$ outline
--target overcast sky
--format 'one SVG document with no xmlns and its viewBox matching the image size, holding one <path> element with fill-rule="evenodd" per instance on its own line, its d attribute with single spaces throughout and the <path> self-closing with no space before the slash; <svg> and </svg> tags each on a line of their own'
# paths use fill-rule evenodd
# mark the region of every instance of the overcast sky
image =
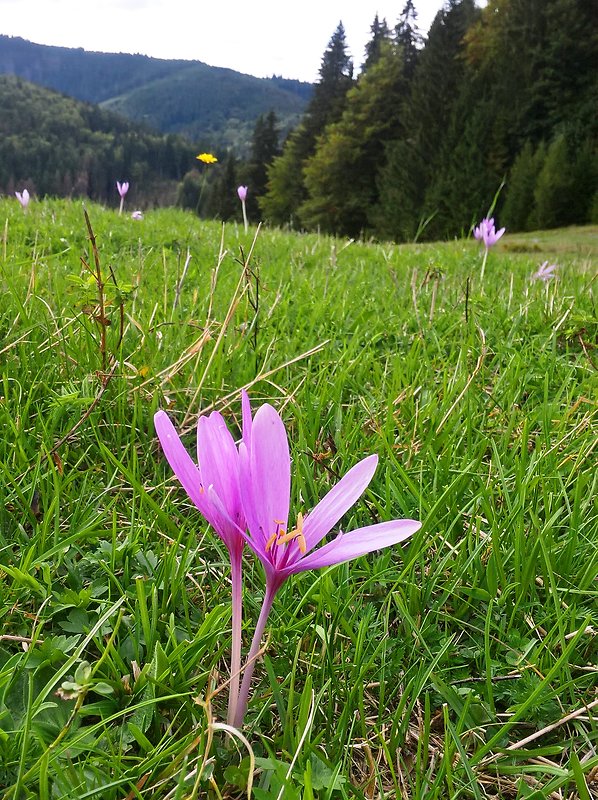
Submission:
<svg viewBox="0 0 598 800">
<path fill-rule="evenodd" d="M 364 59 L 364 47 L 370 36 L 370 27 L 376 13 L 393 27 L 404 5 L 404 0 L 247 0 L 213 0 L 209 3 L 201 0 L 0 0 L 0 34 L 24 37 L 37 43 L 111 52 L 139 53 L 162 58 L 196 59 L 214 66 L 226 67 L 260 77 L 269 77 L 273 74 L 312 82 L 317 80 L 322 56 L 339 20 L 344 24 L 348 46 L 357 70 Z M 435 15 L 444 4 L 442 0 L 415 0 L 420 28 L 425 35 Z"/>
</svg>

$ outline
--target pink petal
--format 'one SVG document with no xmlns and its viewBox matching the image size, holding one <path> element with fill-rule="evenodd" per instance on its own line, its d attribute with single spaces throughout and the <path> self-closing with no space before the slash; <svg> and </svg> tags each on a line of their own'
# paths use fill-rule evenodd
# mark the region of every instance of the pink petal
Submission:
<svg viewBox="0 0 598 800">
<path fill-rule="evenodd" d="M 261 529 L 256 503 L 252 486 L 251 467 L 249 455 L 249 451 L 243 440 L 239 445 L 240 490 L 243 509 L 247 525 L 251 534 L 252 540 L 264 550 L 267 540 Z"/>
<path fill-rule="evenodd" d="M 201 473 L 184 446 L 167 414 L 163 411 L 158 411 L 154 417 L 154 425 L 164 453 L 173 471 L 191 500 L 211 524 L 213 524 L 210 503 L 203 486 Z"/>
<path fill-rule="evenodd" d="M 365 491 L 373 476 L 377 466 L 378 459 L 375 454 L 362 460 L 348 471 L 341 479 L 324 497 L 306 517 L 303 529 L 307 552 L 315 547 Z"/>
<path fill-rule="evenodd" d="M 317 550 L 310 553 L 285 569 L 285 576 L 306 570 L 335 565 L 401 542 L 408 538 L 421 527 L 421 522 L 415 520 L 405 519 L 403 520 L 393 520 L 354 530 L 348 533 L 340 534 L 333 540 Z"/>
<path fill-rule="evenodd" d="M 202 480 L 205 487 L 213 485 L 222 502 L 235 522 L 244 528 L 239 491 L 239 477 L 238 452 L 233 438 L 222 415 L 218 412 L 214 412 L 208 417 L 200 417 L 197 429 L 197 451 Z"/>
<path fill-rule="evenodd" d="M 250 402 L 247 392 L 243 389 L 242 394 L 242 438 L 246 446 L 250 448 L 249 444 L 251 439 L 252 425 L 252 418 Z"/>
<path fill-rule="evenodd" d="M 182 443 L 174 427 L 167 414 L 163 411 L 158 411 L 154 417 L 154 425 L 164 453 L 174 473 L 193 502 L 203 512 L 208 503 L 205 493 L 201 490 L 201 473 Z"/>
<path fill-rule="evenodd" d="M 252 534 L 260 535 L 267 540 L 279 528 L 286 529 L 289 511 L 290 493 L 290 457 L 286 432 L 282 419 L 272 406 L 265 404 L 258 409 L 253 420 L 251 436 L 251 448 L 249 454 L 249 470 L 243 474 L 242 493 L 248 492 L 251 497 L 250 510 L 253 519 L 247 518 Z M 259 526 L 259 533 L 252 525 Z"/>
<path fill-rule="evenodd" d="M 259 537 L 248 535 L 244 528 L 239 527 L 228 515 L 227 509 L 224 506 L 211 485 L 208 489 L 208 498 L 215 511 L 228 521 L 229 525 L 233 527 L 238 535 L 242 538 L 255 553 L 262 563 L 267 575 L 274 575 L 276 571 L 272 564 L 269 554 L 265 551 L 266 542 Z"/>
<path fill-rule="evenodd" d="M 154 424 L 165 455 L 172 469 L 192 501 L 222 539 L 231 553 L 239 547 L 240 537 L 236 527 L 230 520 L 230 512 L 221 510 L 225 507 L 221 500 L 215 505 L 208 492 L 206 486 L 202 485 L 202 473 L 187 452 L 170 420 L 165 412 L 159 410 L 154 417 Z M 211 493 L 216 494 L 215 490 Z"/>
</svg>

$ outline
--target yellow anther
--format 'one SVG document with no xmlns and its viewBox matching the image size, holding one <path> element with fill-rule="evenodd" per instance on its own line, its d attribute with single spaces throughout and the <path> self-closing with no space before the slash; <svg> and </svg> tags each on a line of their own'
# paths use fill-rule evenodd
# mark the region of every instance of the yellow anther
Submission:
<svg viewBox="0 0 598 800">
<path fill-rule="evenodd" d="M 278 531 L 277 531 L 271 535 L 266 544 L 266 549 L 265 547 L 266 552 L 268 552 L 276 541 L 278 536 Z"/>
<path fill-rule="evenodd" d="M 303 532 L 303 524 L 304 520 L 303 515 L 300 511 L 297 517 L 297 524 L 296 528 L 288 532 L 281 526 L 285 523 L 278 520 L 274 520 L 277 526 L 276 530 L 269 538 L 265 547 L 266 553 L 270 550 L 274 544 L 279 546 L 290 542 L 296 539 L 300 551 L 303 555 L 306 551 L 306 541 Z"/>
<path fill-rule="evenodd" d="M 306 543 L 305 538 L 303 535 L 303 514 L 299 511 L 297 518 L 297 525 L 295 529 L 287 533 L 280 531 L 276 541 L 276 545 L 282 545 L 296 539 L 301 553 L 306 553 Z"/>
</svg>

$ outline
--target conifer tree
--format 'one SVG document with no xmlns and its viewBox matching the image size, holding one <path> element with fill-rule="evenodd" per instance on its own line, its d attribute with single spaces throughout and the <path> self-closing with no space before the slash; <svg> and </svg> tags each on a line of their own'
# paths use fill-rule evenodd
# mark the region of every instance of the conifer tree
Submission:
<svg viewBox="0 0 598 800">
<path fill-rule="evenodd" d="M 389 41 L 390 33 L 386 20 L 384 18 L 380 21 L 377 13 L 370 28 L 371 37 L 366 45 L 365 52 L 365 60 L 361 68 L 361 72 L 365 72 L 379 60 L 382 52 L 383 43 Z"/>
<path fill-rule="evenodd" d="M 344 25 L 340 21 L 323 55 L 319 73 L 319 80 L 316 85 L 305 115 L 305 126 L 307 134 L 307 139 L 318 136 L 329 123 L 339 118 L 344 107 L 346 95 L 353 82 L 353 62 L 348 53 Z M 305 143 L 310 149 L 313 145 L 313 140 Z"/>
<path fill-rule="evenodd" d="M 277 157 L 267 169 L 266 192 L 258 200 L 258 206 L 263 217 L 272 224 L 279 225 L 295 224 L 295 217 L 296 211 L 305 196 L 303 181 L 303 149 L 301 145 L 304 140 L 304 128 L 302 122 L 297 129 L 291 133 L 284 144 L 282 153 Z"/>
<path fill-rule="evenodd" d="M 314 155 L 307 160 L 304 172 L 308 197 L 299 209 L 300 218 L 306 225 L 337 233 L 358 236 L 368 229 L 371 210 L 378 198 L 377 175 L 384 163 L 386 142 L 404 134 L 403 111 L 418 56 L 421 39 L 416 22 L 416 14 L 412 0 L 407 0 L 392 39 L 379 41 L 379 55 L 377 61 L 361 74 L 355 86 L 347 93 L 344 112 L 338 122 L 328 125 L 318 141 Z"/>
<path fill-rule="evenodd" d="M 407 0 L 399 19 L 395 27 L 395 40 L 400 50 L 400 56 L 403 63 L 403 73 L 404 77 L 407 81 L 411 81 L 413 77 L 423 39 L 417 25 L 417 13 L 414 6 L 413 0 Z"/>
<path fill-rule="evenodd" d="M 384 143 L 397 132 L 401 124 L 400 119 L 402 102 L 407 90 L 401 51 L 395 43 L 387 42 L 383 48 L 379 60 L 365 72 L 347 95 L 345 110 L 339 121 L 328 126 L 320 138 L 313 156 L 307 160 L 304 172 L 308 196 L 299 209 L 300 220 L 308 227 L 356 237 L 368 228 L 368 214 L 377 197 L 376 175 L 384 155 Z"/>
<path fill-rule="evenodd" d="M 314 151 L 317 139 L 328 124 L 339 119 L 343 111 L 346 95 L 353 82 L 353 63 L 348 54 L 344 28 L 341 21 L 331 39 L 323 56 L 319 73 L 320 79 L 316 86 L 302 122 L 290 135 L 284 145 L 282 154 L 274 160 L 268 170 L 267 192 L 258 200 L 261 211 L 268 220 L 276 224 L 285 224 L 293 219 L 298 207 L 306 196 L 303 178 L 303 167 L 306 160 Z"/>
<path fill-rule="evenodd" d="M 533 229 L 536 225 L 534 193 L 538 176 L 543 164 L 545 156 L 545 149 L 543 145 L 539 146 L 535 151 L 529 139 L 518 155 L 510 171 L 506 187 L 504 205 L 501 218 L 503 223 L 512 231 L 524 231 Z"/>
<path fill-rule="evenodd" d="M 545 160 L 537 180 L 535 191 L 535 200 L 537 221 L 540 228 L 552 228 L 570 224 L 575 221 L 576 189 L 574 175 L 573 164 L 564 134 L 555 138 L 548 147 Z"/>
<path fill-rule="evenodd" d="M 202 186 L 202 180 L 197 170 L 190 170 L 184 176 L 178 188 L 176 203 L 180 208 L 197 211 L 199 204 Z"/>
<path fill-rule="evenodd" d="M 408 100 L 403 111 L 403 126 L 400 134 L 386 146 L 386 161 L 379 177 L 379 202 L 369 215 L 378 234 L 401 241 L 413 239 L 425 219 L 434 218 L 439 210 L 426 205 L 426 197 L 443 166 L 442 151 L 449 127 L 452 109 L 458 95 L 460 83 L 465 79 L 465 66 L 462 59 L 464 35 L 478 14 L 474 0 L 450 0 L 446 7 L 439 11 L 430 29 L 427 41 L 416 62 Z M 428 230 L 430 235 L 436 224 L 430 223 Z"/>
<path fill-rule="evenodd" d="M 471 109 L 461 98 L 453 110 L 446 137 L 440 150 L 437 168 L 427 187 L 423 203 L 424 210 L 434 216 L 426 230 L 426 238 L 441 239 L 457 235 L 467 235 L 476 221 L 486 216 L 495 196 L 499 195 L 506 175 L 504 170 L 505 160 L 501 155 L 502 140 L 495 140 L 501 127 L 497 122 L 492 98 L 485 98 Z M 500 221 L 498 210 L 495 214 Z"/>
<path fill-rule="evenodd" d="M 249 187 L 246 205 L 247 213 L 250 219 L 257 219 L 259 215 L 259 209 L 258 205 L 259 199 L 266 191 L 268 167 L 272 164 L 274 158 L 280 154 L 279 137 L 277 126 L 277 118 L 274 110 L 258 118 L 254 128 L 251 146 L 250 160 L 245 174 L 241 176 L 240 181 Z"/>
<path fill-rule="evenodd" d="M 239 217 L 239 204 L 237 192 L 238 180 L 238 165 L 236 157 L 232 153 L 228 153 L 224 159 L 220 169 L 214 178 L 209 195 L 209 202 L 204 211 L 204 215 L 226 221 Z"/>
</svg>

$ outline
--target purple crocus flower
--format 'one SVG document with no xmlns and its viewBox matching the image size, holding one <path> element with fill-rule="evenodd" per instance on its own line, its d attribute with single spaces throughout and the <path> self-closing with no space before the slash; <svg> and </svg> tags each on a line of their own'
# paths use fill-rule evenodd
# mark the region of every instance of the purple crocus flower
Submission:
<svg viewBox="0 0 598 800">
<path fill-rule="evenodd" d="M 122 214 L 123 209 L 124 205 L 124 200 L 127 193 L 129 189 L 129 182 L 126 181 L 122 183 L 116 180 L 116 186 L 121 199 L 120 200 L 119 214 Z"/>
<path fill-rule="evenodd" d="M 140 210 L 136 210 L 131 213 L 131 218 L 135 220 L 143 220 L 144 218 L 143 212 Z"/>
<path fill-rule="evenodd" d="M 486 229 L 489 219 L 485 218 L 477 225 L 479 226 L 474 227 L 473 232 L 474 237 L 477 241 L 481 241 L 483 239 L 483 235 Z"/>
<path fill-rule="evenodd" d="M 15 192 L 15 196 L 21 205 L 24 210 L 27 209 L 28 205 L 30 201 L 30 195 L 27 189 L 25 188 L 22 193 L 18 191 Z"/>
<path fill-rule="evenodd" d="M 242 726 L 256 657 L 269 612 L 276 594 L 288 577 L 299 572 L 338 564 L 405 540 L 421 527 L 421 522 L 408 519 L 387 521 L 338 534 L 323 546 L 316 548 L 344 514 L 363 493 L 371 480 L 377 465 L 377 455 L 369 456 L 354 466 L 307 515 L 297 514 L 296 527 L 288 527 L 290 496 L 290 457 L 287 436 L 282 419 L 271 405 L 262 405 L 252 421 L 248 400 L 244 394 L 244 434 L 239 449 L 241 495 L 249 532 L 244 534 L 247 543 L 261 561 L 265 571 L 266 581 L 265 596 L 245 669 L 234 722 L 237 727 Z"/>
<path fill-rule="evenodd" d="M 242 185 L 238 187 L 237 191 L 242 207 L 245 234 L 248 230 L 248 221 L 246 207 L 246 200 L 248 192 L 248 187 Z"/>
<path fill-rule="evenodd" d="M 496 231 L 493 218 L 484 218 L 474 229 L 473 234 L 477 241 L 482 240 L 487 250 L 494 245 L 502 236 L 506 230 L 504 227 Z"/>
<path fill-rule="evenodd" d="M 485 247 L 484 256 L 482 262 L 480 277 L 483 282 L 486 263 L 488 256 L 489 249 L 501 238 L 505 231 L 504 227 L 496 231 L 493 218 L 484 218 L 473 230 L 474 238 L 479 241 L 483 241 Z"/>
<path fill-rule="evenodd" d="M 550 265 L 548 261 L 544 261 L 539 267 L 536 273 L 532 274 L 532 278 L 537 280 L 541 280 L 545 282 L 555 277 L 555 270 L 559 268 L 557 264 L 551 264 Z"/>
<path fill-rule="evenodd" d="M 154 418 L 155 427 L 164 453 L 172 469 L 192 501 L 221 538 L 228 550 L 231 562 L 232 600 L 232 645 L 228 716 L 229 722 L 233 721 L 239 688 L 241 657 L 242 601 L 242 555 L 244 540 L 242 533 L 246 527 L 240 492 L 240 471 L 238 450 L 221 414 L 217 412 L 199 418 L 197 429 L 197 465 L 193 460 L 184 446 L 167 414 L 163 411 L 158 411 Z M 249 402 L 245 399 L 243 408 L 244 428 L 250 419 Z"/>
</svg>

